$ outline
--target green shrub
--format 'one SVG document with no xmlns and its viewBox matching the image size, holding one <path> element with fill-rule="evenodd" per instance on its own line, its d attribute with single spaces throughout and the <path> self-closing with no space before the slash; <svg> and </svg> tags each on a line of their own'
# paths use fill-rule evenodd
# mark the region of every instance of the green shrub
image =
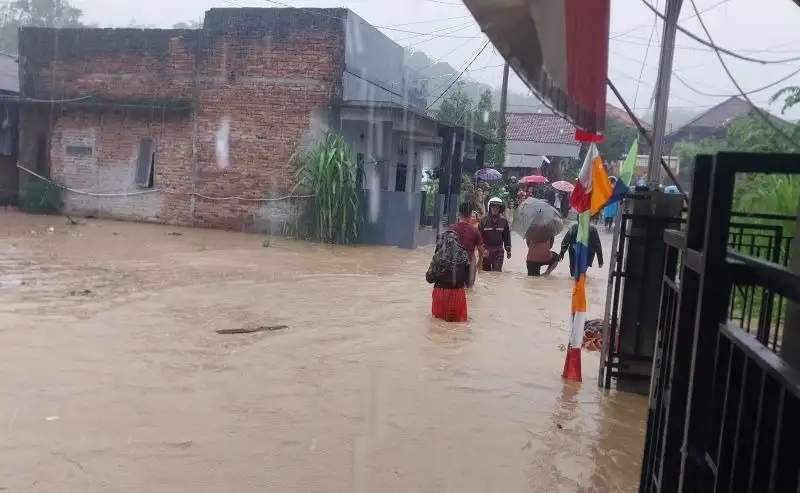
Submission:
<svg viewBox="0 0 800 493">
<path fill-rule="evenodd" d="M 351 150 L 341 134 L 329 133 L 318 144 L 306 152 L 299 152 L 295 156 L 297 189 L 303 189 L 314 196 L 311 201 L 313 220 L 312 234 L 317 240 L 329 243 L 351 243 L 356 241 L 361 221 L 357 175 L 360 171 L 352 157 Z"/>
</svg>

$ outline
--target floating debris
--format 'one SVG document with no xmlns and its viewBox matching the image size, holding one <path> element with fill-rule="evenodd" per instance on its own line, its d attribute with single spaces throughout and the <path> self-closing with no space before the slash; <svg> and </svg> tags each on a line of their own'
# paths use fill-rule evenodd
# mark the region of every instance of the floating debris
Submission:
<svg viewBox="0 0 800 493">
<path fill-rule="evenodd" d="M 288 329 L 288 325 L 271 325 L 269 326 L 263 326 L 247 328 L 221 329 L 216 330 L 216 333 L 221 334 L 227 335 L 234 334 L 244 334 L 260 332 L 268 332 L 280 330 Z"/>
</svg>

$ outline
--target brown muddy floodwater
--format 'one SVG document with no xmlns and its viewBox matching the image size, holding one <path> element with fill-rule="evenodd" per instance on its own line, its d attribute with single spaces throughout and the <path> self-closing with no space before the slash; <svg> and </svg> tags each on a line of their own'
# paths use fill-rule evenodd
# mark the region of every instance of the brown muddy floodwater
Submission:
<svg viewBox="0 0 800 493">
<path fill-rule="evenodd" d="M 408 493 L 625 492 L 636 490 L 647 399 L 629 395 L 606 395 L 596 389 L 597 355 L 584 352 L 584 384 L 564 384 L 561 379 L 571 285 L 565 264 L 550 279 L 525 277 L 522 239 L 504 274 L 482 274 L 469 299 L 470 323 L 448 325 L 430 319 L 430 289 L 423 277 L 432 250 L 409 251 L 377 247 L 329 247 L 275 238 L 264 248 L 261 236 L 96 220 L 69 227 L 64 218 L 0 212 L 0 489 L 10 492 L 188 492 Z M 602 315 L 606 280 L 597 268 L 588 281 L 590 317 Z M 216 329 L 285 323 L 287 330 L 240 335 L 218 335 Z"/>
</svg>

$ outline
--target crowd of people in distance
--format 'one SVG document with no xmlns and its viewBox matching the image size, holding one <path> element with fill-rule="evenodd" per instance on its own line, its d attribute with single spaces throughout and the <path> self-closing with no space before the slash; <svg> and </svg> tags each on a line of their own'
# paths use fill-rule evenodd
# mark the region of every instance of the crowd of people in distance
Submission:
<svg viewBox="0 0 800 493">
<path fill-rule="evenodd" d="M 470 198 L 459 204 L 457 221 L 446 227 L 440 236 L 426 275 L 427 282 L 433 284 L 432 303 L 432 313 L 434 317 L 451 322 L 462 322 L 467 320 L 467 301 L 466 290 L 474 285 L 479 271 L 502 272 L 505 261 L 512 257 L 511 224 L 514 208 L 531 196 L 547 201 L 565 217 L 569 211 L 569 195 L 555 190 L 551 187 L 530 185 L 523 188 L 513 180 L 507 187 L 508 193 L 505 201 L 499 197 L 486 198 L 484 187 L 478 186 Z M 568 254 L 571 276 L 575 275 L 576 263 L 575 244 L 577 240 L 578 226 L 576 222 L 568 229 L 561 242 L 559 251 L 553 250 L 556 237 L 536 238 L 526 234 L 526 267 L 529 276 L 549 275 Z M 599 268 L 604 266 L 604 261 L 601 240 L 596 226 L 591 224 L 588 241 L 588 266 L 593 266 L 596 257 Z M 611 231 L 617 211 L 616 204 L 604 208 L 597 216 L 603 215 L 606 230 Z"/>
</svg>

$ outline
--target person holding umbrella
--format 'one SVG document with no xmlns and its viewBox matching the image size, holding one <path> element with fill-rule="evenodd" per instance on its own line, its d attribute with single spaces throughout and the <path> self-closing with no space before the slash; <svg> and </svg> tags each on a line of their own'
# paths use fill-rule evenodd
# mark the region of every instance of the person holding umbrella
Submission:
<svg viewBox="0 0 800 493">
<path fill-rule="evenodd" d="M 519 206 L 514 226 L 515 230 L 525 238 L 528 248 L 526 263 L 529 276 L 542 276 L 541 268 L 546 267 L 544 275 L 549 275 L 559 263 L 560 257 L 557 253 L 551 250 L 554 244 L 554 238 L 562 230 L 564 221 L 560 212 L 543 199 L 529 198 Z"/>
<path fill-rule="evenodd" d="M 504 251 L 507 258 L 511 258 L 511 250 L 510 227 L 508 221 L 503 215 L 504 206 L 502 200 L 497 197 L 493 197 L 488 201 L 489 209 L 489 213 L 481 220 L 479 228 L 485 247 L 485 252 L 482 261 L 482 267 L 484 271 L 488 271 L 501 272 L 504 260 Z"/>
</svg>

